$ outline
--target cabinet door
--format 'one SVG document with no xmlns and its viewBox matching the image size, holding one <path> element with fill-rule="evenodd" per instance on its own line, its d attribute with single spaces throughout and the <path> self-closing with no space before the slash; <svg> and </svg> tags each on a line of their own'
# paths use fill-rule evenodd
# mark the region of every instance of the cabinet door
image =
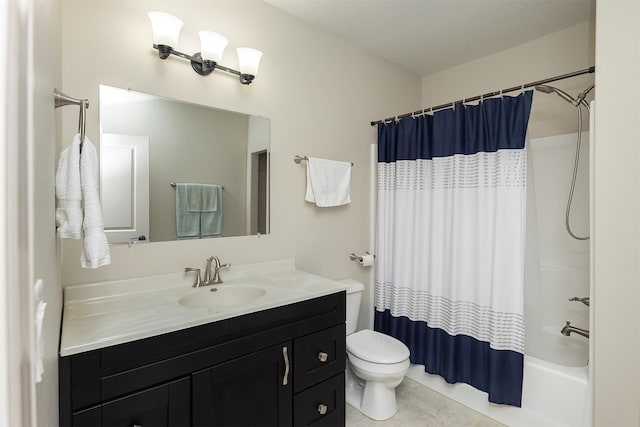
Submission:
<svg viewBox="0 0 640 427">
<path fill-rule="evenodd" d="M 290 426 L 292 422 L 292 397 L 291 342 L 283 343 L 195 373 L 192 378 L 193 424 L 199 426 Z"/>
<path fill-rule="evenodd" d="M 73 426 L 138 426 L 142 427 L 149 426 L 185 426 L 191 423 L 190 410 L 190 378 L 185 378 L 173 382 L 141 391 L 87 410 L 77 412 L 73 414 Z"/>
<path fill-rule="evenodd" d="M 344 372 L 336 376 L 295 395 L 294 400 L 294 425 L 298 427 L 301 426 L 309 426 L 318 427 L 322 426 L 331 427 L 345 427 L 345 387 Z"/>
</svg>

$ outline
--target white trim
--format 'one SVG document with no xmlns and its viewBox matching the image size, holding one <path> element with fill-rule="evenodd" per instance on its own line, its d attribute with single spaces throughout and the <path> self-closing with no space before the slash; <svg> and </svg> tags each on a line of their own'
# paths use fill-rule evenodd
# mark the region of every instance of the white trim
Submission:
<svg viewBox="0 0 640 427">
<path fill-rule="evenodd" d="M 4 55 L 4 61 L 0 69 L 0 134 L 6 143 L 0 144 L 0 274 L 2 275 L 0 295 L 0 396 L 9 396 L 9 379 L 10 365 L 8 359 L 9 352 L 8 333 L 8 296 L 4 284 L 8 283 L 7 270 L 7 258 L 8 254 L 7 241 L 7 193 L 6 189 L 8 181 L 6 163 L 9 142 L 8 133 L 8 98 L 7 94 L 8 84 L 8 59 Z M 0 51 L 6 52 L 8 44 L 9 3 L 0 1 Z M 10 399 L 0 398 L 0 425 L 8 426 L 11 418 L 9 409 L 11 404 Z"/>
<path fill-rule="evenodd" d="M 0 392 L 2 396 L 0 410 L 0 424 L 10 426 L 37 426 L 34 377 L 32 367 L 33 341 L 32 314 L 32 286 L 31 262 L 33 249 L 31 244 L 32 220 L 30 197 L 32 193 L 32 183 L 30 179 L 32 130 L 33 79 L 32 75 L 33 25 L 33 0 L 9 0 L 0 4 L 0 47 L 5 53 L 0 73 L 0 131 L 4 140 L 0 152 L 0 270 L 2 290 L 0 296 Z"/>
</svg>

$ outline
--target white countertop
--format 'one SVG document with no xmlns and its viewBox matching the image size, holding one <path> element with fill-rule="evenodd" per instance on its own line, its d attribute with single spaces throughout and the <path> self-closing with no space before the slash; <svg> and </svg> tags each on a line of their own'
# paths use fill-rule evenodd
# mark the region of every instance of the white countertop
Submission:
<svg viewBox="0 0 640 427">
<path fill-rule="evenodd" d="M 346 286 L 342 283 L 296 269 L 294 258 L 280 261 L 235 266 L 220 271 L 224 284 L 192 288 L 194 274 L 181 273 L 69 286 L 64 289 L 64 307 L 60 351 L 61 357 L 145 338 L 285 305 L 346 290 Z M 234 286 L 255 287 L 265 290 L 265 295 L 246 303 L 214 308 L 194 308 L 181 305 L 178 300 L 193 293 L 209 292 L 212 287 L 220 288 Z"/>
</svg>

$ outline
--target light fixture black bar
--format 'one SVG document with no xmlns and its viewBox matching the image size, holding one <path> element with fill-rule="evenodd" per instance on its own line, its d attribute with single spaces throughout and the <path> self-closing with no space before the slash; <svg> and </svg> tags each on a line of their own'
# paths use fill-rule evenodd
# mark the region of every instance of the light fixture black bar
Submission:
<svg viewBox="0 0 640 427">
<path fill-rule="evenodd" d="M 524 89 L 564 79 L 595 72 L 595 66 L 588 67 L 589 68 L 553 77 L 532 82 L 522 85 L 512 87 L 498 91 L 491 92 L 461 100 L 451 102 L 396 116 L 370 122 L 371 126 L 382 123 L 404 118 L 414 115 L 420 115 L 425 113 L 439 110 L 449 108 L 456 104 L 460 104 L 468 102 L 476 101 L 481 99 L 488 98 L 506 93 Z"/>
<path fill-rule="evenodd" d="M 193 69 L 200 75 L 207 75 L 217 69 L 221 70 L 239 77 L 242 84 L 250 84 L 253 80 L 255 76 L 247 74 L 242 74 L 240 71 L 224 66 L 213 61 L 209 61 L 203 60 L 199 52 L 193 55 L 190 55 L 176 50 L 168 46 L 159 46 L 155 44 L 152 47 L 160 52 L 160 58 L 165 59 L 170 55 L 174 55 L 190 61 Z"/>
</svg>

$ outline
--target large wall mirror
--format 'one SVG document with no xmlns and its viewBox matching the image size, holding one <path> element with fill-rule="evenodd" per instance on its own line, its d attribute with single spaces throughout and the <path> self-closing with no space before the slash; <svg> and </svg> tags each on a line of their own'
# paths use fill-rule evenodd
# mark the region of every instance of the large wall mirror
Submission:
<svg viewBox="0 0 640 427">
<path fill-rule="evenodd" d="M 124 89 L 100 85 L 100 185 L 106 233 L 110 243 L 125 243 L 133 241 L 155 242 L 168 240 L 265 234 L 269 232 L 269 177 L 270 119 L 196 105 Z"/>
</svg>

